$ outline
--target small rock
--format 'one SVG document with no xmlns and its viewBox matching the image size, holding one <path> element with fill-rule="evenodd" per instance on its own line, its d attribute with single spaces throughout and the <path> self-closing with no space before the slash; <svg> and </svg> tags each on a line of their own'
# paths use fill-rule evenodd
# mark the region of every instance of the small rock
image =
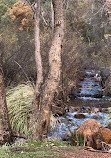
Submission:
<svg viewBox="0 0 111 158">
<path fill-rule="evenodd" d="M 91 78 L 91 80 L 95 80 L 95 78 Z"/>
<path fill-rule="evenodd" d="M 88 107 L 87 111 L 89 115 L 90 114 L 92 113 L 92 108 Z"/>
<path fill-rule="evenodd" d="M 95 84 L 94 87 L 99 87 L 99 85 L 97 84 Z"/>
<path fill-rule="evenodd" d="M 84 79 L 84 77 L 79 78 L 80 81 L 83 81 Z"/>
<path fill-rule="evenodd" d="M 93 109 L 92 108 L 91 113 L 98 113 L 99 111 L 99 109 Z"/>
<path fill-rule="evenodd" d="M 78 111 L 78 108 L 76 107 L 74 107 L 74 111 Z"/>
<path fill-rule="evenodd" d="M 111 107 L 108 107 L 108 112 L 111 113 Z"/>
<path fill-rule="evenodd" d="M 108 124 L 107 128 L 111 129 L 111 120 Z"/>
<path fill-rule="evenodd" d="M 72 89 L 71 92 L 71 94 L 72 98 L 76 98 L 80 96 L 80 94 L 76 92 L 76 91 Z"/>
<path fill-rule="evenodd" d="M 95 115 L 91 117 L 93 118 L 91 119 L 99 119 L 99 120 L 103 118 L 99 115 Z"/>
<path fill-rule="evenodd" d="M 103 94 L 100 92 L 97 93 L 99 94 L 92 94 L 94 95 L 90 94 L 81 94 L 82 97 L 89 97 L 98 98 L 102 98 Z"/>
<path fill-rule="evenodd" d="M 93 88 L 93 86 L 91 85 L 86 88 Z"/>
<path fill-rule="evenodd" d="M 71 126 L 76 126 L 76 124 L 75 123 L 71 123 Z"/>
<path fill-rule="evenodd" d="M 59 116 L 63 116 L 65 113 L 65 107 L 60 107 L 53 105 L 52 106 L 52 113 L 54 114 L 58 114 Z"/>
<path fill-rule="evenodd" d="M 77 87 L 78 88 L 82 88 L 82 85 L 78 84 Z"/>
<path fill-rule="evenodd" d="M 75 112 L 75 108 L 71 106 L 69 108 L 69 112 L 71 113 Z"/>
<path fill-rule="evenodd" d="M 109 112 L 108 108 L 102 108 L 102 112 L 105 113 L 109 113 Z"/>
<path fill-rule="evenodd" d="M 102 98 L 103 94 L 100 92 L 97 94 L 93 95 L 94 98 Z"/>
<path fill-rule="evenodd" d="M 84 114 L 80 113 L 77 114 L 76 115 L 75 113 L 74 118 L 83 119 L 81 118 L 86 118 L 86 116 Z"/>
<path fill-rule="evenodd" d="M 72 121 L 71 117 L 70 119 L 69 117 L 68 121 Z"/>
<path fill-rule="evenodd" d="M 91 74 L 88 76 L 93 77 L 95 76 L 95 74 Z"/>
<path fill-rule="evenodd" d="M 68 141 L 71 135 L 71 133 L 69 132 L 65 134 L 62 139 L 64 141 Z"/>
</svg>

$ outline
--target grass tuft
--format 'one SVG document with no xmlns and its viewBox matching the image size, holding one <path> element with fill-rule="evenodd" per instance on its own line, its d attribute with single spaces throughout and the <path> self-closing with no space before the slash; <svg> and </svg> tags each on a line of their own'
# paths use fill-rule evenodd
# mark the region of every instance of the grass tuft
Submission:
<svg viewBox="0 0 111 158">
<path fill-rule="evenodd" d="M 82 134 L 78 134 L 76 130 L 72 133 L 71 132 L 70 143 L 71 145 L 76 146 L 84 146 L 85 142 L 84 136 Z"/>
<path fill-rule="evenodd" d="M 12 88 L 7 88 L 6 96 L 8 109 L 9 115 L 9 117 L 11 125 L 13 131 L 18 133 L 23 134 L 26 136 L 27 136 L 31 133 L 29 129 L 29 122 L 31 110 L 32 105 L 32 101 L 34 93 L 34 87 L 29 81 L 29 83 L 17 85 L 19 86 Z M 50 129 L 56 128 L 55 127 L 57 126 L 57 119 L 52 115 L 51 114 Z"/>
<path fill-rule="evenodd" d="M 28 84 L 23 84 L 16 86 L 18 87 L 11 88 L 9 89 L 8 87 L 6 94 L 7 104 L 9 113 L 9 117 L 11 125 L 11 126 L 13 130 L 14 131 L 18 132 L 22 134 L 28 135 L 28 123 L 30 116 L 32 100 L 34 93 L 34 88 L 32 84 L 30 83 L 26 83 Z"/>
<path fill-rule="evenodd" d="M 43 142 L 35 140 L 31 140 L 29 141 L 28 141 L 24 143 L 24 142 L 20 144 L 16 144 L 12 146 L 6 145 L 8 144 L 3 145 L 0 149 L 0 158 L 37 158 L 39 155 L 40 157 L 45 156 L 49 157 L 51 156 L 55 156 L 59 158 L 64 153 L 62 153 L 58 150 L 61 149 L 65 147 L 69 148 L 70 147 L 65 144 L 67 143 L 64 143 L 58 140 L 52 141 L 47 141 Z"/>
</svg>

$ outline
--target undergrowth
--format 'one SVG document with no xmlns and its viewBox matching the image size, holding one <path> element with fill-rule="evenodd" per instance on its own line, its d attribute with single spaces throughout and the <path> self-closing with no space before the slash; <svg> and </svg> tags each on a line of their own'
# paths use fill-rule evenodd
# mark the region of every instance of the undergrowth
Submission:
<svg viewBox="0 0 111 158">
<path fill-rule="evenodd" d="M 59 151 L 55 150 L 58 146 L 58 150 L 60 148 L 68 147 L 67 144 L 58 140 L 48 141 L 43 142 L 39 141 L 30 141 L 32 140 L 28 141 L 24 143 L 23 142 L 21 143 L 10 146 L 7 144 L 3 145 L 0 149 L 0 158 L 36 158 L 38 156 L 49 156 L 54 155 L 52 156 L 56 155 L 56 157 L 58 157 L 62 155 Z"/>
</svg>

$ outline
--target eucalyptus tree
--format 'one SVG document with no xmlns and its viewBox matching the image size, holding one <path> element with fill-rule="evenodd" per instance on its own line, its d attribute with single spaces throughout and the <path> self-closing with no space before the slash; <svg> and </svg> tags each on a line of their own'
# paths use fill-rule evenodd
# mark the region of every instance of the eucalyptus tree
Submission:
<svg viewBox="0 0 111 158">
<path fill-rule="evenodd" d="M 47 78 L 43 78 L 43 72 L 42 59 L 40 49 L 40 26 L 41 6 L 41 0 L 36 0 L 31 3 L 32 1 L 27 0 L 27 2 L 31 5 L 32 9 L 34 12 L 35 40 L 35 57 L 37 72 L 37 78 L 36 83 L 35 92 L 33 100 L 32 111 L 31 121 L 30 126 L 31 124 L 32 133 L 31 137 L 34 139 L 42 139 L 46 137 L 47 137 L 48 128 L 50 123 L 51 105 L 56 91 L 60 81 L 61 71 L 61 61 L 62 43 L 64 35 L 64 6 L 64 0 L 52 0 L 52 2 L 54 13 L 54 22 L 53 37 L 49 52 L 49 66 L 48 71 Z"/>
</svg>

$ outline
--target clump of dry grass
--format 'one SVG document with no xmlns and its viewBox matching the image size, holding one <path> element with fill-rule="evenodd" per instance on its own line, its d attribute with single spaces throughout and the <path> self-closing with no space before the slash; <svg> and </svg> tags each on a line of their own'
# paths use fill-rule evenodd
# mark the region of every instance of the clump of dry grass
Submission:
<svg viewBox="0 0 111 158">
<path fill-rule="evenodd" d="M 8 88 L 6 94 L 7 104 L 9 113 L 9 117 L 12 128 L 14 131 L 27 135 L 28 135 L 28 122 L 30 118 L 30 116 L 32 100 L 34 92 L 34 88 L 32 84 L 30 83 L 26 83 L 28 84 L 21 84 L 16 87 L 12 88 Z"/>
</svg>

